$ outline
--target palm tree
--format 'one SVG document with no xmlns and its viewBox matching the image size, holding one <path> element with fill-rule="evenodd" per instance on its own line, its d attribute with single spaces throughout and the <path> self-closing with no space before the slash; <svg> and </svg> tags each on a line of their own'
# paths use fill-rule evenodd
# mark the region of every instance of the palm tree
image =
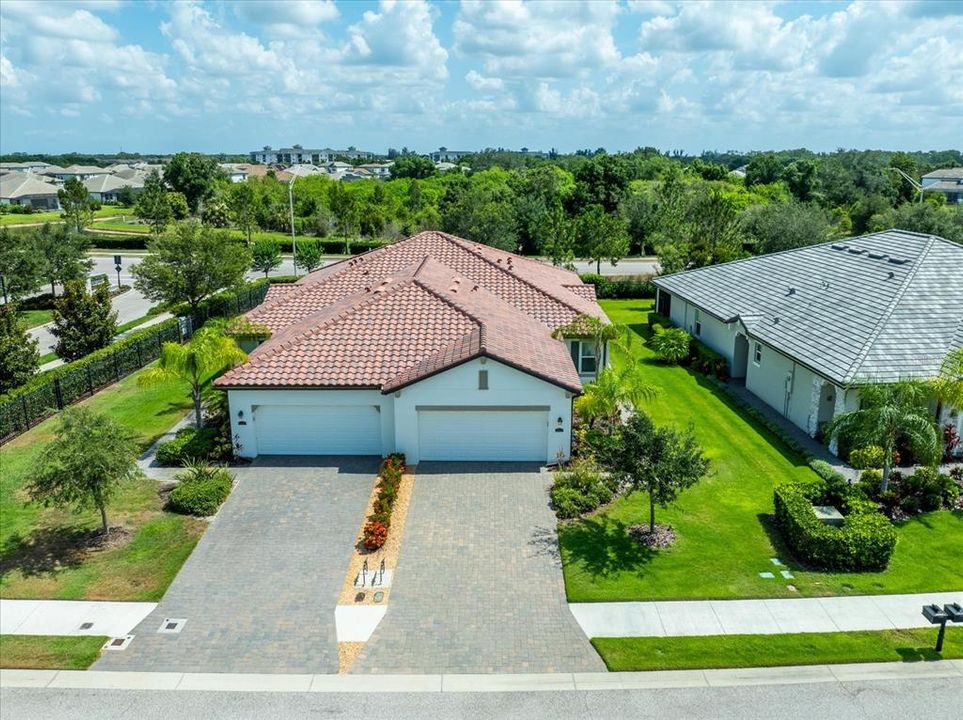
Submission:
<svg viewBox="0 0 963 720">
<path fill-rule="evenodd" d="M 658 392 L 658 388 L 647 382 L 643 375 L 641 365 L 633 358 L 632 347 L 636 336 L 626 326 L 605 326 L 614 329 L 611 337 L 618 338 L 609 342 L 609 347 L 621 362 L 602 368 L 595 381 L 586 385 L 583 395 L 576 400 L 576 409 L 593 424 L 600 419 L 608 420 L 609 432 L 618 424 L 619 416 L 623 408 L 637 408 L 641 403 L 654 397 Z"/>
<path fill-rule="evenodd" d="M 891 384 L 870 384 L 861 387 L 859 392 L 861 401 L 860 409 L 834 417 L 827 428 L 829 437 L 836 438 L 842 434 L 862 445 L 876 445 L 883 448 L 883 470 L 880 492 L 885 493 L 888 488 L 894 451 L 899 440 L 905 440 L 916 457 L 927 464 L 937 462 L 943 450 L 938 430 L 930 415 L 928 408 L 930 389 L 923 383 L 906 380 Z"/>
<path fill-rule="evenodd" d="M 950 352 L 943 361 L 939 375 L 933 383 L 933 389 L 938 401 L 944 405 L 957 410 L 963 411 L 963 346 Z"/>
<path fill-rule="evenodd" d="M 142 387 L 184 381 L 190 383 L 197 428 L 203 427 L 201 392 L 203 383 L 210 376 L 247 359 L 247 355 L 238 347 L 234 339 L 225 333 L 223 323 L 209 322 L 200 329 L 186 345 L 170 342 L 164 343 L 157 366 L 147 370 L 139 377 L 138 384 Z"/>
</svg>

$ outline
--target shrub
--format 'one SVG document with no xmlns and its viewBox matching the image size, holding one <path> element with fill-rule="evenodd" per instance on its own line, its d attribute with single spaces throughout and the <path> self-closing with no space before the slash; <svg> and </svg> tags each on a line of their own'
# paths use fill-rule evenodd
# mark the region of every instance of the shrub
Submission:
<svg viewBox="0 0 963 720">
<path fill-rule="evenodd" d="M 693 340 L 692 347 L 691 363 L 694 368 L 704 374 L 714 376 L 721 380 L 727 380 L 729 376 L 727 359 L 724 356 L 708 347 L 703 343 L 697 340 Z"/>
<path fill-rule="evenodd" d="M 597 298 L 602 299 L 631 299 L 654 298 L 655 294 L 655 289 L 647 276 L 617 278 L 591 273 L 587 273 L 580 276 L 583 283 L 594 285 Z"/>
<path fill-rule="evenodd" d="M 367 550 L 371 551 L 379 549 L 385 542 L 390 525 L 393 508 L 399 492 L 401 480 L 406 466 L 405 456 L 401 453 L 394 453 L 383 459 L 379 473 L 379 478 L 376 488 L 376 495 L 373 503 L 372 510 L 363 529 L 362 543 Z"/>
<path fill-rule="evenodd" d="M 558 517 L 564 519 L 573 518 L 594 510 L 612 500 L 618 489 L 618 482 L 609 475 L 601 473 L 592 461 L 584 459 L 573 461 L 567 469 L 555 471 L 553 486 L 550 493 L 553 507 Z"/>
<path fill-rule="evenodd" d="M 671 328 L 654 334 L 646 342 L 660 360 L 667 363 L 676 364 L 688 358 L 690 354 L 690 349 L 692 338 L 687 332 L 679 328 Z"/>
<path fill-rule="evenodd" d="M 388 527 L 381 522 L 375 521 L 370 521 L 365 524 L 363 531 L 363 544 L 366 549 L 370 551 L 374 551 L 379 549 L 383 546 L 387 539 L 388 531 Z"/>
<path fill-rule="evenodd" d="M 156 455 L 157 462 L 164 466 L 179 466 L 191 461 L 211 459 L 214 448 L 216 432 L 214 428 L 206 427 L 199 430 L 193 427 L 184 427 L 177 431 L 173 439 L 160 445 L 157 450 Z"/>
<path fill-rule="evenodd" d="M 221 504 L 225 501 L 232 489 L 233 477 L 224 467 L 200 464 L 189 464 L 185 470 L 174 477 L 180 482 L 171 492 L 168 502 L 168 508 L 175 512 L 200 516 L 210 516 L 216 513 Z"/>
<path fill-rule="evenodd" d="M 882 468 L 885 454 L 885 452 L 882 447 L 875 445 L 869 445 L 862 448 L 853 449 L 849 455 L 849 462 L 852 467 L 859 470 Z"/>
<path fill-rule="evenodd" d="M 654 311 L 649 313 L 647 321 L 649 328 L 653 330 L 656 325 L 658 325 L 664 328 L 670 327 L 672 323 L 670 318 Z"/>
<path fill-rule="evenodd" d="M 776 487 L 774 494 L 775 517 L 787 543 L 798 559 L 817 568 L 848 571 L 881 570 L 886 568 L 896 544 L 897 537 L 895 529 L 887 518 L 875 511 L 875 505 L 854 497 L 849 504 L 849 512 L 840 528 L 825 524 L 814 515 L 811 504 L 822 502 L 825 496 L 816 485 L 807 486 L 797 483 L 787 483 Z"/>
</svg>

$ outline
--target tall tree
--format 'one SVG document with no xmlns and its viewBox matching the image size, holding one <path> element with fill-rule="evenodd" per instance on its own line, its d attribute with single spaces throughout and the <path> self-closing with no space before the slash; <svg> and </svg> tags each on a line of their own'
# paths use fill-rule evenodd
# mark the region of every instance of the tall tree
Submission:
<svg viewBox="0 0 963 720">
<path fill-rule="evenodd" d="M 750 206 L 742 215 L 742 224 L 748 241 L 753 242 L 753 249 L 756 254 L 764 254 L 802 247 L 830 240 L 830 214 L 817 205 L 792 202 Z"/>
<path fill-rule="evenodd" d="M 202 390 L 204 383 L 231 366 L 246 360 L 247 356 L 237 345 L 234 339 L 227 334 L 222 323 L 210 321 L 198 331 L 186 345 L 170 342 L 164 343 L 158 365 L 143 372 L 138 379 L 138 384 L 143 387 L 186 381 L 190 386 L 195 413 L 195 423 L 198 428 L 203 427 Z"/>
<path fill-rule="evenodd" d="M 297 251 L 295 257 L 295 263 L 297 267 L 309 273 L 321 265 L 322 261 L 322 250 L 319 241 L 315 239 L 305 239 L 304 238 L 296 240 Z"/>
<path fill-rule="evenodd" d="M 695 485 L 708 473 L 710 462 L 696 441 L 692 426 L 683 431 L 667 426 L 657 427 L 646 413 L 636 411 L 617 432 L 617 451 L 610 460 L 610 469 L 639 490 L 647 492 L 649 496 L 649 533 L 655 532 L 655 505 L 665 508 L 676 498 L 681 491 Z"/>
<path fill-rule="evenodd" d="M 117 312 L 112 309 L 110 293 L 106 283 L 98 285 L 92 293 L 88 293 L 83 282 L 79 280 L 72 280 L 65 283 L 63 295 L 55 303 L 51 333 L 58 339 L 54 350 L 58 356 L 68 362 L 78 359 L 110 344 L 117 332 Z"/>
<path fill-rule="evenodd" d="M 164 167 L 164 180 L 173 190 L 183 194 L 192 213 L 196 213 L 202 202 L 213 196 L 215 189 L 216 181 L 224 175 L 216 159 L 199 153 L 180 152 L 175 154 L 169 163 Z"/>
<path fill-rule="evenodd" d="M 97 509 L 101 518 L 101 531 L 105 536 L 109 532 L 106 509 L 121 482 L 134 476 L 137 471 L 137 447 L 133 435 L 126 427 L 103 414 L 99 414 L 84 406 L 74 406 L 61 412 L 56 438 L 44 448 L 26 485 L 26 491 L 31 500 L 47 506 L 73 506 L 76 510 Z"/>
<path fill-rule="evenodd" d="M 696 268 L 736 259 L 742 252 L 741 246 L 743 237 L 739 215 L 734 203 L 720 188 L 712 187 L 696 196 L 689 210 L 689 233 L 690 261 Z"/>
<path fill-rule="evenodd" d="M 596 263 L 596 273 L 600 272 L 602 259 L 609 260 L 613 265 L 627 255 L 630 241 L 624 221 L 619 217 L 608 214 L 601 205 L 591 205 L 577 219 L 578 255 Z"/>
<path fill-rule="evenodd" d="M 572 212 L 579 215 L 593 205 L 599 205 L 608 213 L 615 213 L 627 193 L 630 179 L 629 168 L 623 157 L 603 154 L 595 157 L 579 166 L 574 173 L 575 187 L 571 199 Z"/>
<path fill-rule="evenodd" d="M 244 182 L 231 184 L 227 193 L 227 204 L 233 216 L 235 225 L 247 234 L 247 244 L 251 244 L 253 231 L 256 226 L 256 206 L 257 198 L 253 183 L 249 180 Z"/>
<path fill-rule="evenodd" d="M 56 296 L 56 283 L 63 284 L 71 280 L 82 280 L 93 266 L 93 261 L 85 255 L 90 244 L 88 239 L 84 234 L 69 233 L 64 226 L 53 226 L 46 224 L 32 234 L 32 251 L 39 260 L 41 276 L 50 284 L 52 295 Z"/>
<path fill-rule="evenodd" d="M 38 369 L 40 356 L 38 348 L 39 340 L 31 337 L 24 323 L 19 321 L 15 303 L 0 304 L 0 395 L 4 394 L 28 381 Z"/>
<path fill-rule="evenodd" d="M 62 189 L 58 190 L 58 198 L 68 227 L 76 233 L 80 233 L 92 222 L 93 214 L 93 208 L 89 193 L 82 181 L 75 177 L 66 181 Z"/>
<path fill-rule="evenodd" d="M 392 179 L 404 178 L 421 179 L 430 177 L 436 174 L 437 171 L 434 164 L 429 158 L 415 155 L 405 155 L 395 159 L 390 170 Z"/>
<path fill-rule="evenodd" d="M 782 170 L 780 176 L 796 199 L 801 202 L 808 202 L 814 199 L 817 191 L 818 183 L 816 164 L 812 160 L 802 159 L 791 163 Z"/>
<path fill-rule="evenodd" d="M 135 287 L 151 300 L 169 303 L 186 302 L 194 313 L 202 300 L 215 291 L 241 283 L 251 263 L 250 251 L 244 244 L 233 239 L 227 233 L 204 226 L 195 221 L 184 221 L 164 234 L 152 239 L 148 244 L 149 254 L 130 270 L 135 279 Z"/>
<path fill-rule="evenodd" d="M 150 227 L 152 233 L 158 235 L 164 231 L 173 218 L 173 212 L 167 191 L 157 171 L 153 170 L 145 180 L 143 191 L 138 195 L 135 205 L 135 214 Z"/>
<path fill-rule="evenodd" d="M 942 445 L 939 432 L 928 408 L 931 390 L 926 384 L 912 381 L 902 381 L 891 384 L 870 384 L 859 387 L 860 409 L 835 416 L 826 428 L 828 436 L 837 440 L 841 437 L 849 439 L 855 446 L 876 445 L 884 450 L 881 492 L 887 492 L 893 461 L 893 453 L 900 441 L 906 442 L 912 452 L 923 464 L 937 462 L 942 453 Z"/>
<path fill-rule="evenodd" d="M 264 273 L 266 279 L 271 270 L 275 269 L 281 265 L 282 259 L 281 250 L 279 244 L 270 238 L 259 238 L 251 247 L 252 264 L 251 265 L 252 269 Z"/>
<path fill-rule="evenodd" d="M 563 266 L 571 264 L 575 257 L 577 235 L 575 222 L 568 218 L 561 203 L 559 202 L 553 205 L 542 219 L 537 229 L 538 248 L 541 253 L 550 259 L 554 266 Z"/>
<path fill-rule="evenodd" d="M 0 227 L 0 275 L 3 279 L 2 297 L 5 303 L 11 300 L 15 301 L 34 292 L 44 280 L 42 273 L 42 259 L 35 250 L 31 233 L 16 233 Z"/>
</svg>

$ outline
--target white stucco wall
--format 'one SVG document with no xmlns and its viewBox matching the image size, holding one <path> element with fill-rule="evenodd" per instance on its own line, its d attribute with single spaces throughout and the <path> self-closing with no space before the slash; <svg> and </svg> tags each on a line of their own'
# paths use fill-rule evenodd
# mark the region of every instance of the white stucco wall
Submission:
<svg viewBox="0 0 963 720">
<path fill-rule="evenodd" d="M 571 415 L 572 395 L 563 389 L 491 359 L 476 359 L 402 389 L 394 398 L 396 450 L 406 453 L 407 462 L 415 464 L 419 461 L 417 407 L 462 405 L 467 406 L 545 406 L 549 408 L 549 423 L 546 429 L 548 441 L 546 462 L 554 462 L 559 451 L 568 460 L 571 446 Z M 488 370 L 488 390 L 478 390 L 478 372 L 481 368 Z M 562 432 L 555 432 L 556 421 L 560 416 L 563 421 Z"/>
<path fill-rule="evenodd" d="M 229 390 L 232 435 L 238 438 L 241 445 L 241 457 L 254 457 L 258 455 L 256 432 L 258 406 L 295 405 L 325 405 L 344 406 L 359 405 L 378 406 L 380 410 L 383 456 L 394 451 L 394 397 L 384 395 L 378 390 L 315 390 L 293 389 L 289 390 L 272 389 L 268 390 Z M 238 411 L 243 411 L 243 422 L 238 417 Z"/>
<path fill-rule="evenodd" d="M 678 296 L 673 295 L 671 301 L 670 318 L 675 325 L 684 329 L 712 349 L 721 354 L 727 359 L 730 372 L 732 372 L 735 338 L 741 328 L 739 323 L 725 323 L 703 310 L 701 312 L 701 334 L 697 335 L 695 324 L 697 307 Z"/>
</svg>

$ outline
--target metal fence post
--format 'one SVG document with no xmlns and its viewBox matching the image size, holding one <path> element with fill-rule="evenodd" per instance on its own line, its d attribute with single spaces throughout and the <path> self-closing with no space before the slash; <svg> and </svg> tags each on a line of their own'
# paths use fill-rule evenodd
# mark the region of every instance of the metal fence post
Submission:
<svg viewBox="0 0 963 720">
<path fill-rule="evenodd" d="M 21 402 L 24 418 L 24 429 L 28 428 L 30 425 L 28 410 L 25 395 L 21 395 Z"/>
<path fill-rule="evenodd" d="M 54 379 L 54 386 L 55 400 L 57 404 L 57 409 L 61 411 L 64 407 L 61 384 L 60 377 Z"/>
</svg>

